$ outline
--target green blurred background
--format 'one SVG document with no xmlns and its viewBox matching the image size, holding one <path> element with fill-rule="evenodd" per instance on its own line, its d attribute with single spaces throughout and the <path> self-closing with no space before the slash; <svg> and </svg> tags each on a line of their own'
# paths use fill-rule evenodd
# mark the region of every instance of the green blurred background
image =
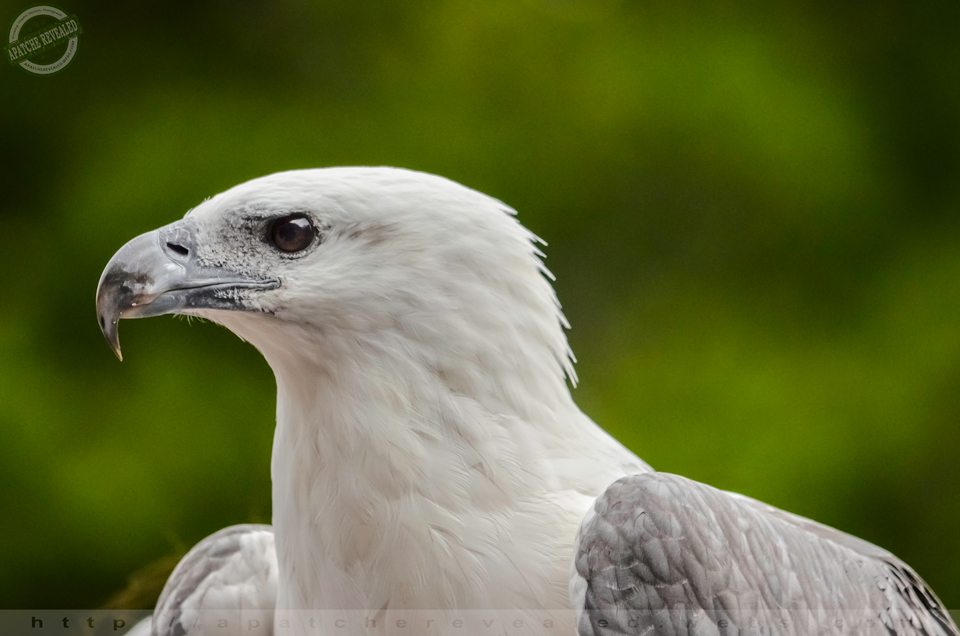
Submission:
<svg viewBox="0 0 960 636">
<path fill-rule="evenodd" d="M 60 75 L 37 77 L 5 64 L 0 70 L 0 192 L 0 608 L 95 607 L 107 602 L 138 568 L 178 553 L 225 524 L 270 520 L 269 463 L 276 393 L 271 371 L 255 350 L 219 327 L 165 318 L 122 324 L 125 361 L 119 364 L 101 339 L 94 313 L 94 292 L 102 267 L 125 240 L 178 218 L 201 200 L 244 180 L 283 169 L 352 164 L 397 165 L 438 173 L 495 196 L 518 209 L 522 222 L 548 241 L 548 264 L 569 319 L 581 382 L 574 395 L 585 411 L 655 467 L 753 496 L 875 541 L 911 563 L 951 608 L 960 607 L 960 143 L 960 8 L 912 2 L 704 3 L 649 5 L 604 0 L 414 1 L 401 3 L 268 1 L 115 3 L 61 0 L 84 28 L 75 60 Z M 4 30 L 25 7 L 5 2 L 0 18 Z"/>
</svg>

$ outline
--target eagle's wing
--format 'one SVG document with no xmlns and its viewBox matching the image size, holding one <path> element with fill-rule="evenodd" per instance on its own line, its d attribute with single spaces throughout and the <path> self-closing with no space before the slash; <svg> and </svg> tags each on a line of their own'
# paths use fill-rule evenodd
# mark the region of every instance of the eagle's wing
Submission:
<svg viewBox="0 0 960 636">
<path fill-rule="evenodd" d="M 245 634 L 249 632 L 256 636 L 268 636 L 273 633 L 273 615 L 276 605 L 278 571 L 273 530 L 269 525 L 237 525 L 225 528 L 204 539 L 188 552 L 171 574 L 160 596 L 153 617 L 152 636 L 191 636 L 222 633 L 238 633 L 242 627 Z"/>
<path fill-rule="evenodd" d="M 740 495 L 722 491 L 676 475 L 651 473 L 620 478 L 599 497 L 579 529 L 570 581 L 573 607 L 580 611 L 578 626 L 580 636 L 645 635 L 671 636 L 737 634 L 741 633 L 800 636 L 834 634 L 946 636 L 960 636 L 957 628 L 935 595 L 909 566 L 879 547 L 842 532 Z"/>
<path fill-rule="evenodd" d="M 153 617 L 152 615 L 148 615 L 136 623 L 128 630 L 122 636 L 151 636 L 152 632 L 152 623 Z"/>
</svg>

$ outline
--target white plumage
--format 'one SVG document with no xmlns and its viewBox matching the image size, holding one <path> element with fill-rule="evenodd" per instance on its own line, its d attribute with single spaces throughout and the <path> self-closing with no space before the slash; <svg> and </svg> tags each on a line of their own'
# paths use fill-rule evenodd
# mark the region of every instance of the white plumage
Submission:
<svg viewBox="0 0 960 636">
<path fill-rule="evenodd" d="M 181 221 L 128 242 L 105 270 L 97 296 L 102 329 L 117 352 L 116 320 L 174 312 L 218 321 L 261 351 L 277 377 L 277 419 L 272 461 L 273 519 L 279 572 L 277 610 L 555 610 L 553 634 L 573 634 L 575 627 L 569 588 L 577 527 L 600 494 L 619 478 L 652 470 L 584 415 L 572 400 L 567 381 L 575 381 L 561 313 L 534 237 L 517 222 L 511 209 L 499 201 L 437 176 L 390 168 L 339 168 L 279 173 L 245 183 L 205 201 Z M 307 219 L 317 236 L 305 247 L 290 251 L 278 248 L 275 228 L 291 219 Z M 585 603 L 585 570 L 573 573 L 575 600 Z M 352 622 L 337 634 L 369 633 Z M 317 634 L 297 621 L 288 633 Z"/>
<path fill-rule="evenodd" d="M 576 528 L 596 496 L 617 477 L 647 469 L 643 463 L 589 420 L 574 404 L 564 379 L 571 366 L 558 305 L 530 235 L 501 202 L 436 176 L 390 169 L 333 169 L 278 174 L 249 182 L 203 203 L 189 214 L 203 227 L 220 225 L 239 209 L 312 210 L 327 225 L 325 241 L 310 256 L 284 264 L 283 287 L 260 301 L 268 313 L 197 311 L 200 315 L 222 323 L 261 351 L 276 374 L 278 394 L 277 426 L 272 461 L 274 525 L 281 568 L 278 608 L 419 609 L 568 608 L 568 570 Z"/>
</svg>

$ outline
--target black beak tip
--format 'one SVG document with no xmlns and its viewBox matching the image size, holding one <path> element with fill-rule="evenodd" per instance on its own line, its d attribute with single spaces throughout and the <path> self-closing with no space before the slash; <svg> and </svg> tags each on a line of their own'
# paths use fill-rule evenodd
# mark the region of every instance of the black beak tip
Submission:
<svg viewBox="0 0 960 636">
<path fill-rule="evenodd" d="M 97 291 L 97 309 L 98 323 L 105 340 L 118 359 L 122 361 L 122 356 L 119 342 L 118 327 L 118 322 L 120 317 L 116 301 L 115 294 L 110 293 L 110 289 L 107 288 L 101 283 Z"/>
<path fill-rule="evenodd" d="M 99 324 L 103 335 L 107 343 L 120 361 L 122 361 L 122 355 L 119 342 L 118 327 L 118 319 L 110 319 L 102 313 L 98 317 Z"/>
</svg>

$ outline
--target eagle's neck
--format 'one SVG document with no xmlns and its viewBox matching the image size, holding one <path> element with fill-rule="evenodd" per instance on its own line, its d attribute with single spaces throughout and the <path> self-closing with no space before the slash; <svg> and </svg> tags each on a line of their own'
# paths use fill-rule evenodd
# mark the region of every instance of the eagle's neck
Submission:
<svg viewBox="0 0 960 636">
<path fill-rule="evenodd" d="M 567 605 L 567 574 L 576 528 L 592 498 L 639 460 L 607 436 L 576 408 L 550 350 L 519 340 L 490 357 L 490 336 L 446 354 L 447 345 L 431 351 L 402 333 L 378 332 L 375 338 L 274 323 L 269 330 L 240 333 L 260 349 L 275 372 L 278 388 L 277 426 L 273 451 L 273 515 L 280 568 L 280 608 L 419 608 L 562 607 Z"/>
<path fill-rule="evenodd" d="M 550 455 L 543 447 L 558 444 L 553 432 L 581 417 L 557 373 L 554 381 L 523 388 L 503 379 L 509 370 L 487 367 L 485 373 L 444 364 L 430 352 L 411 356 L 410 341 L 380 333 L 377 339 L 326 337 L 314 333 L 301 339 L 297 350 L 263 351 L 277 375 L 278 407 L 272 466 L 274 518 L 281 569 L 290 606 L 376 609 L 382 607 L 482 607 L 497 603 L 487 591 L 490 566 L 501 559 L 480 530 L 494 518 L 522 544 L 524 539 L 511 527 L 518 508 L 531 494 L 559 491 L 557 468 L 541 459 Z M 555 605 L 562 601 L 555 582 L 544 580 L 522 593 L 528 602 Z M 577 515 L 565 519 L 572 540 Z M 566 570 L 564 559 L 556 558 L 556 567 Z M 540 370 L 530 369 L 531 377 L 544 376 Z M 437 580 L 436 569 L 448 580 Z"/>
</svg>

